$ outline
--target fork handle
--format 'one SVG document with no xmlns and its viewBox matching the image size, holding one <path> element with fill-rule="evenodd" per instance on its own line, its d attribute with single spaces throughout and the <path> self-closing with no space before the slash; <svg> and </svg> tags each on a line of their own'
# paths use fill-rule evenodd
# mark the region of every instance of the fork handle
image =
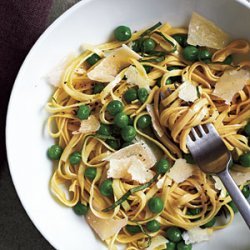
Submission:
<svg viewBox="0 0 250 250">
<path fill-rule="evenodd" d="M 232 199 L 242 216 L 249 228 L 250 230 L 250 205 L 247 200 L 242 193 L 236 184 L 231 176 L 228 171 L 228 169 L 227 169 L 222 172 L 218 174 L 219 177 L 223 183 L 230 195 Z"/>
</svg>

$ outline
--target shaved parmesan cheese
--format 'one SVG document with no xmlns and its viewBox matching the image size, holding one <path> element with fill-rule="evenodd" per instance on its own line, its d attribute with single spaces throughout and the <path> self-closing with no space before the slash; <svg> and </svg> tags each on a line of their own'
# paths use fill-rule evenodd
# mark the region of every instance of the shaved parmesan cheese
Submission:
<svg viewBox="0 0 250 250">
<path fill-rule="evenodd" d="M 250 84 L 250 71 L 243 69 L 238 70 L 232 69 L 234 70 L 228 70 L 224 72 L 224 73 L 216 84 L 215 87 L 213 94 L 225 100 L 226 104 L 228 104 L 231 102 L 234 95 L 244 88 L 245 85 Z"/>
<path fill-rule="evenodd" d="M 127 78 L 127 82 L 131 84 L 137 85 L 140 88 L 146 88 L 148 90 L 150 89 L 150 85 L 149 87 L 150 82 L 149 78 L 147 78 L 139 73 L 139 72 L 136 67 L 132 66 L 129 66 L 125 74 L 125 75 Z"/>
<path fill-rule="evenodd" d="M 189 178 L 189 177 L 193 175 L 193 173 L 197 168 L 197 166 L 190 164 L 187 163 L 185 159 L 177 159 L 167 175 L 177 183 L 180 183 L 184 181 Z"/>
<path fill-rule="evenodd" d="M 128 170 L 131 164 L 130 157 L 129 158 L 119 159 L 111 159 L 109 164 L 109 168 L 107 172 L 107 177 L 110 178 L 120 179 L 121 178 L 126 179 L 130 179 L 130 175 L 128 174 Z"/>
<path fill-rule="evenodd" d="M 188 32 L 188 36 L 187 43 L 195 46 L 197 45 L 201 46 L 205 46 L 209 48 L 219 49 L 223 48 L 228 44 L 229 40 L 229 36 L 222 30 L 218 27 L 211 21 L 201 16 L 196 13 L 193 13 L 189 24 Z"/>
<path fill-rule="evenodd" d="M 91 80 L 99 81 L 100 82 L 108 82 L 113 81 L 115 77 L 123 68 L 127 67 L 131 63 L 129 59 L 134 59 L 138 60 L 142 57 L 136 53 L 127 46 L 127 45 L 123 44 L 122 46 L 123 47 L 116 50 L 111 54 L 107 57 L 101 60 L 99 64 L 92 69 L 87 75 Z"/>
<path fill-rule="evenodd" d="M 210 238 L 213 232 L 213 230 L 211 229 L 205 228 L 207 229 L 202 229 L 199 227 L 195 227 L 187 231 L 182 234 L 183 239 L 185 242 L 185 244 L 189 244 L 198 243 L 204 241 L 208 241 Z"/>
<path fill-rule="evenodd" d="M 139 142 L 121 149 L 111 154 L 104 159 L 108 161 L 116 159 L 118 160 L 121 159 L 125 159 L 129 157 L 134 156 L 138 159 L 141 160 L 147 169 L 153 167 L 157 160 L 153 152 L 152 151 L 145 142 Z"/>
<path fill-rule="evenodd" d="M 156 235 L 158 236 L 153 237 L 151 243 L 149 247 L 145 248 L 145 250 L 149 250 L 162 249 L 166 249 L 166 245 L 168 242 L 168 240 L 164 237 L 160 235 Z"/>
<path fill-rule="evenodd" d="M 133 180 L 138 182 L 141 184 L 147 182 L 152 179 L 154 175 L 153 171 L 150 170 L 146 168 L 142 161 L 140 160 L 135 156 L 131 156 L 131 157 L 120 159 L 111 159 L 110 161 L 109 168 L 107 172 L 107 177 L 110 178 L 121 178 L 129 180 Z"/>
<path fill-rule="evenodd" d="M 234 171 L 230 171 L 230 173 L 235 182 L 238 186 L 245 184 L 246 182 L 250 180 L 250 172 L 247 172 L 243 173 Z"/>
<path fill-rule="evenodd" d="M 131 179 L 140 183 L 141 184 L 149 181 L 153 178 L 154 174 L 155 173 L 151 170 L 146 168 L 144 164 L 139 160 L 135 157 L 131 157 L 131 165 L 128 170 L 128 172 L 131 176 Z"/>
<path fill-rule="evenodd" d="M 47 77 L 48 82 L 55 87 L 59 87 L 61 82 L 61 79 L 65 70 L 67 67 L 75 57 L 75 53 L 74 55 L 73 53 L 68 56 L 61 59 L 59 64 L 52 69 L 49 73 Z"/>
<path fill-rule="evenodd" d="M 98 119 L 93 115 L 89 116 L 87 120 L 82 120 L 81 123 L 80 128 L 76 131 L 72 132 L 72 134 L 77 134 L 82 133 L 86 134 L 87 133 L 92 133 L 98 131 L 98 130 L 100 127 L 100 123 Z"/>
<path fill-rule="evenodd" d="M 221 191 L 220 194 L 219 198 L 220 197 L 221 198 L 225 198 L 227 194 L 227 191 L 220 179 L 220 178 L 216 176 L 212 176 L 212 177 L 215 181 L 215 189 L 219 191 Z"/>
<path fill-rule="evenodd" d="M 86 219 L 88 223 L 102 240 L 105 240 L 111 237 L 120 231 L 123 227 L 127 225 L 127 218 L 121 219 L 103 219 L 96 217 L 90 210 L 86 216 Z"/>
<path fill-rule="evenodd" d="M 159 122 L 156 117 L 155 112 L 154 114 L 154 109 L 152 104 L 148 104 L 147 103 L 146 108 L 151 118 L 153 127 L 156 132 L 160 138 L 161 137 L 164 135 L 164 132 Z"/>
<path fill-rule="evenodd" d="M 196 86 L 195 86 L 189 82 L 187 81 L 185 81 L 182 85 L 181 83 L 179 94 L 178 93 L 179 98 L 187 102 L 193 102 L 198 99 L 198 96 Z"/>
</svg>

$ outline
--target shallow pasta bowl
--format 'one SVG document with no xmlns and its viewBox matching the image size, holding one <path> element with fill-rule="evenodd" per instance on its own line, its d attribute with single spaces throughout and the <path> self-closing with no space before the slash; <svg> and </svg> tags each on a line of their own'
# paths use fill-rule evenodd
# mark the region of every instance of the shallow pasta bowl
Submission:
<svg viewBox="0 0 250 250">
<path fill-rule="evenodd" d="M 52 198 L 49 189 L 49 182 L 52 172 L 51 162 L 46 158 L 46 150 L 52 142 L 44 128 L 48 115 L 44 108 L 46 103 L 53 91 L 52 87 L 47 84 L 46 76 L 61 59 L 72 52 L 78 52 L 79 48 L 82 43 L 98 44 L 107 41 L 115 27 L 122 24 L 129 26 L 134 30 L 150 26 L 158 22 L 169 22 L 176 27 L 187 24 L 192 12 L 195 11 L 215 22 L 233 37 L 250 39 L 249 27 L 250 19 L 250 10 L 247 1 L 238 2 L 231 0 L 159 0 L 155 1 L 151 0 L 94 0 L 90 1 L 86 0 L 79 3 L 64 14 L 49 27 L 35 44 L 23 64 L 17 77 L 10 100 L 7 119 L 6 140 L 9 164 L 13 181 L 21 201 L 26 211 L 37 228 L 50 243 L 57 249 L 65 250 L 70 249 L 84 249 L 93 250 L 106 248 L 91 230 L 83 218 L 76 216 L 71 209 L 63 207 Z M 240 216 L 236 216 L 233 225 L 214 234 L 211 241 L 196 245 L 193 249 L 210 250 L 208 249 L 246 250 L 250 248 L 249 232 Z M 31 156 L 27 162 L 27 150 Z"/>
</svg>

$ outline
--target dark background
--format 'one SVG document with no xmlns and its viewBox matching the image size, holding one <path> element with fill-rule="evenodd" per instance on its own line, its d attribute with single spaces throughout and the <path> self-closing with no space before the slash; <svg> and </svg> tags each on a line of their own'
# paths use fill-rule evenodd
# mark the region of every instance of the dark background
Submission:
<svg viewBox="0 0 250 250">
<path fill-rule="evenodd" d="M 1 163 L 0 168 L 0 250 L 25 249 L 25 250 L 34 249 L 53 249 L 53 247 L 45 240 L 32 223 L 26 213 L 21 204 L 17 195 L 11 179 L 6 157 L 5 142 L 5 122 L 8 103 L 12 87 L 19 69 L 25 57 L 32 46 L 40 35 L 46 28 L 52 22 L 67 9 L 80 0 L 0 0 L 0 88 L 0 139 L 1 143 L 0 150 Z"/>
</svg>

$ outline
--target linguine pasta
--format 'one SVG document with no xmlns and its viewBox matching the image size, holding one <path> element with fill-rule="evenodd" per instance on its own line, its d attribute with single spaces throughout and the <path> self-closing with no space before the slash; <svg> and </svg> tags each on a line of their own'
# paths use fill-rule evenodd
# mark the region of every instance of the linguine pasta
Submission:
<svg viewBox="0 0 250 250">
<path fill-rule="evenodd" d="M 234 54 L 245 54 L 249 52 L 249 42 L 242 40 L 234 40 L 222 49 L 215 49 L 207 48 L 213 55 L 210 61 L 197 60 L 193 62 L 186 60 L 183 56 L 183 47 L 172 37 L 176 34 L 188 35 L 188 30 L 184 28 L 175 28 L 167 23 L 162 25 L 158 24 L 151 29 L 134 32 L 128 41 L 114 41 L 95 46 L 88 46 L 87 50 L 73 60 L 67 65 L 60 84 L 56 89 L 51 100 L 47 105 L 47 109 L 51 114 L 48 120 L 49 133 L 63 149 L 63 153 L 57 162 L 50 183 L 51 191 L 61 203 L 68 207 L 74 207 L 80 203 L 88 207 L 87 221 L 91 224 L 92 218 L 109 220 L 113 220 L 114 228 L 117 221 L 126 222 L 109 237 L 103 231 L 101 237 L 110 249 L 116 249 L 116 244 L 125 244 L 128 250 L 145 249 L 152 244 L 152 240 L 158 236 L 165 236 L 165 229 L 174 226 L 186 230 L 202 226 L 209 222 L 222 211 L 227 211 L 228 217 L 224 224 L 216 224 L 209 228 L 210 232 L 223 228 L 232 222 L 235 213 L 230 205 L 231 199 L 229 195 L 222 195 L 222 191 L 215 187 L 215 179 L 195 167 L 191 175 L 183 181 L 178 183 L 166 173 L 158 173 L 153 166 L 150 170 L 154 177 L 149 180 L 141 182 L 129 178 L 112 178 L 112 184 L 113 195 L 109 196 L 102 195 L 100 187 L 104 180 L 108 178 L 108 172 L 112 162 L 106 159 L 120 150 L 123 140 L 119 134 L 115 133 L 114 117 L 107 112 L 107 106 L 113 100 L 119 100 L 124 106 L 123 112 L 132 119 L 132 125 L 136 132 L 136 136 L 132 143 L 145 142 L 158 158 L 167 159 L 170 165 L 174 166 L 176 160 L 185 158 L 189 153 L 186 143 L 187 137 L 192 127 L 201 124 L 212 123 L 231 152 L 235 161 L 242 155 L 250 151 L 247 135 L 242 132 L 250 117 L 250 86 L 248 81 L 241 90 L 234 94 L 229 104 L 214 92 L 217 84 L 224 73 L 233 70 L 237 71 L 244 70 L 249 72 L 250 66 L 250 61 L 242 61 L 238 63 L 225 63 L 225 59 Z M 103 89 L 97 93 L 93 90 L 99 82 L 89 78 L 89 72 L 99 65 L 112 53 L 126 44 L 131 51 L 136 41 L 141 41 L 148 37 L 154 40 L 157 45 L 150 53 L 138 51 L 139 59 L 127 58 L 126 67 L 120 65 L 118 71 L 109 82 L 102 82 Z M 149 94 L 143 103 L 137 98 L 131 102 L 127 102 L 124 98 L 124 93 L 131 88 L 137 90 L 143 85 Z M 158 213 L 152 212 L 147 204 L 152 197 L 159 197 L 162 201 L 164 208 Z M 82 120 L 76 115 L 81 105 L 86 105 L 91 109 L 90 117 Z M 138 124 L 141 116 L 150 115 L 152 125 L 142 130 Z M 161 228 L 155 232 L 149 232 L 145 226 L 151 220 L 157 220 Z M 97 132 L 101 124 L 105 124 L 111 127 L 111 136 L 106 136 Z M 185 101 L 185 96 L 189 90 L 190 84 L 195 88 L 194 101 Z M 77 164 L 71 164 L 70 157 L 73 152 L 80 152 L 81 161 Z M 232 166 L 232 171 L 249 174 L 250 169 L 239 165 Z M 93 179 L 87 178 L 84 173 L 88 167 L 95 168 L 96 172 Z M 101 59 L 91 67 L 87 61 L 95 53 Z M 136 233 L 131 233 L 128 229 L 127 225 L 139 226 L 140 230 Z M 115 149 L 110 145 L 109 140 L 115 140 L 120 145 Z M 81 130 L 82 123 L 88 119 L 89 123 Z M 166 243 L 155 248 L 156 249 L 166 249 Z M 135 72 L 135 81 L 128 72 Z M 102 230 L 91 225 L 95 231 Z M 194 214 L 189 212 L 193 210 L 199 211 Z M 146 67 L 151 70 L 146 72 Z M 110 231 L 107 227 L 103 230 Z M 168 79 L 172 80 L 167 84 Z M 241 184 L 240 189 L 245 185 Z"/>
</svg>

